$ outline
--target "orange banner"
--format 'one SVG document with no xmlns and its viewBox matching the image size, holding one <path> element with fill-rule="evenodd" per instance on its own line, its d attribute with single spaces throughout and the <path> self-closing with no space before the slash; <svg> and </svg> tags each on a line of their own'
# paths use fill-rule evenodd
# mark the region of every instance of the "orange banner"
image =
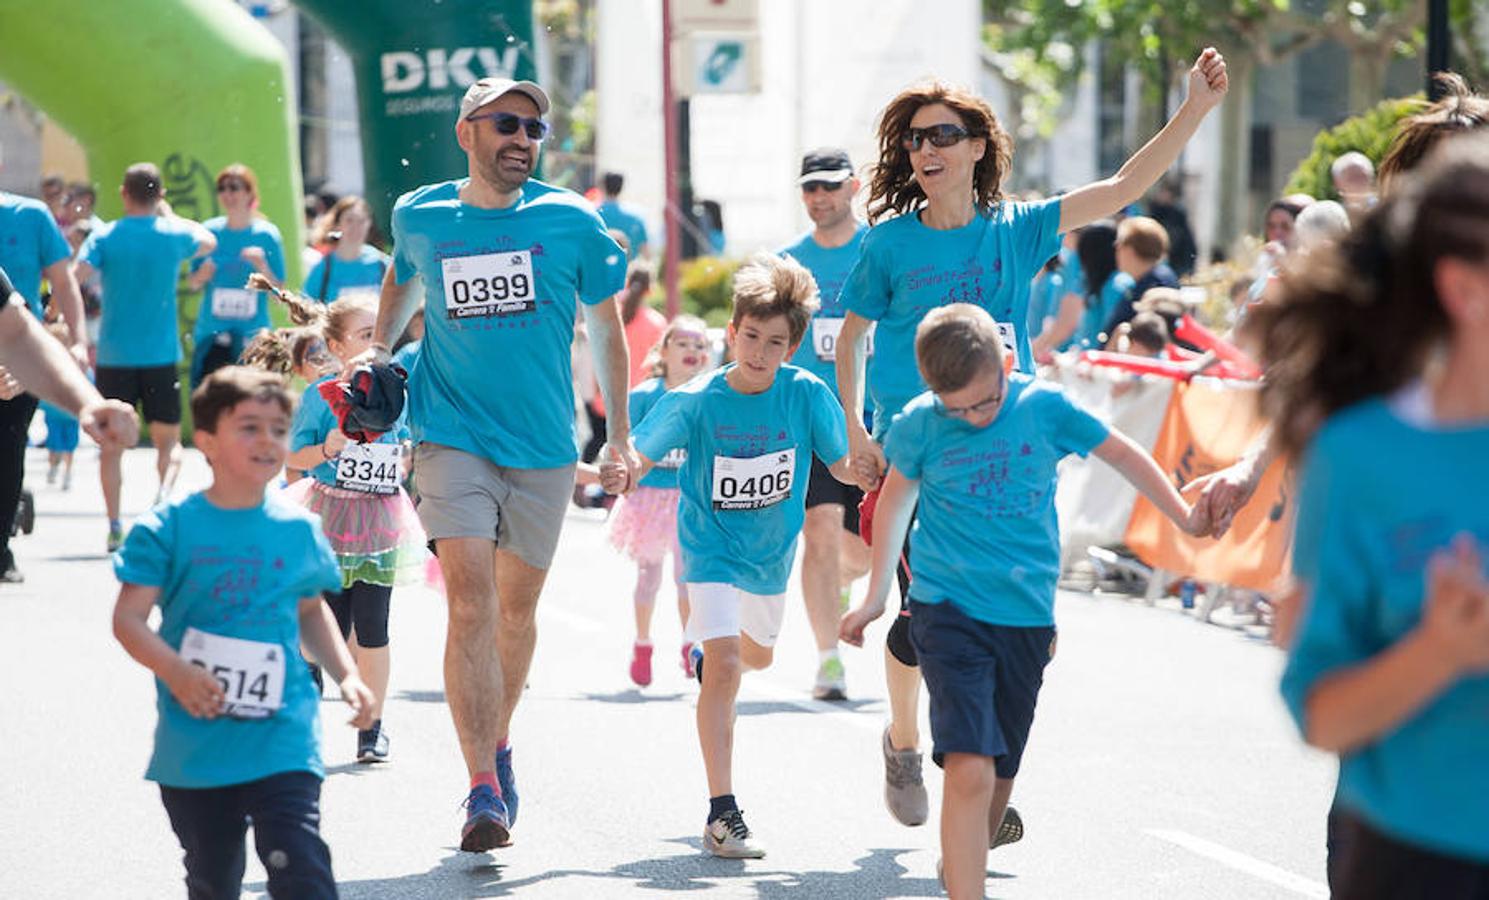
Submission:
<svg viewBox="0 0 1489 900">
<path fill-rule="evenodd" d="M 1263 591 L 1274 590 L 1288 570 L 1295 499 L 1285 460 L 1278 460 L 1268 469 L 1250 503 L 1238 513 L 1223 540 L 1192 538 L 1181 531 L 1143 497 L 1139 496 L 1126 532 L 1125 544 L 1147 564 L 1179 575 Z M 1176 384 L 1152 454 L 1177 487 L 1235 462 L 1259 434 L 1264 424 L 1256 409 L 1256 390 L 1234 384 L 1199 378 L 1193 382 Z"/>
</svg>

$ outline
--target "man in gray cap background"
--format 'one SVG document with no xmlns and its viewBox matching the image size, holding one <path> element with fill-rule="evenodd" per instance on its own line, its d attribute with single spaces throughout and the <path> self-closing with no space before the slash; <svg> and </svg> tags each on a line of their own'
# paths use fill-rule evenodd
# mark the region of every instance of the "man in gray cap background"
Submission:
<svg viewBox="0 0 1489 900">
<path fill-rule="evenodd" d="M 795 258 L 811 271 L 819 288 L 820 306 L 791 364 L 810 370 L 836 391 L 835 344 L 845 314 L 837 295 L 858 257 L 859 245 L 868 227 L 856 218 L 851 204 L 860 186 L 847 151 L 835 148 L 820 148 L 804 155 L 798 179 L 803 205 L 815 227 L 779 252 Z M 846 700 L 845 671 L 838 652 L 838 625 L 852 582 L 869 571 L 868 548 L 858 534 L 858 505 L 863 492 L 836 480 L 821 461 L 814 456 L 806 500 L 801 577 L 806 610 L 819 652 L 819 664 L 812 695 L 821 700 Z"/>
<path fill-rule="evenodd" d="M 422 356 L 409 385 L 409 412 L 421 498 L 418 510 L 443 568 L 449 613 L 444 672 L 446 695 L 471 780 L 460 849 L 482 852 L 508 843 L 518 801 L 508 734 L 535 646 L 535 612 L 571 495 L 576 459 L 570 357 L 576 306 L 583 310 L 605 406 L 611 413 L 610 450 L 634 471 L 627 403 L 628 355 L 617 305 L 609 300 L 624 286 L 627 259 L 589 203 L 575 193 L 531 179 L 548 126 L 549 97 L 532 82 L 483 77 L 469 88 L 461 103 L 455 138 L 468 157 L 468 177 L 419 187 L 399 198 L 393 210 L 394 263 L 384 280 L 372 349 L 351 364 L 389 361 L 389 348 L 420 302 L 410 288 L 413 277 L 422 276 L 427 321 Z"/>
</svg>

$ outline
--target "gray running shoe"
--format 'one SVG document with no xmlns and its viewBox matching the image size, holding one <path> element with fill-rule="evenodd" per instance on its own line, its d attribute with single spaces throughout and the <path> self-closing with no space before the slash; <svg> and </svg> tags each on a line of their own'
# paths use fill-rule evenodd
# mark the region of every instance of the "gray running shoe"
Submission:
<svg viewBox="0 0 1489 900">
<path fill-rule="evenodd" d="M 727 858 L 762 858 L 766 855 L 764 848 L 755 842 L 751 833 L 744 821 L 742 811 L 735 809 L 709 822 L 705 829 L 703 837 L 703 846 L 711 855 Z"/>
<path fill-rule="evenodd" d="M 990 810 L 989 849 L 995 849 L 1001 846 L 1018 842 L 1024 835 L 1024 826 L 1017 810 L 1010 805 L 1006 807 L 1000 824 L 996 827 L 992 827 Z"/>
<path fill-rule="evenodd" d="M 928 799 L 922 776 L 922 753 L 915 749 L 897 750 L 892 747 L 887 726 L 882 739 L 885 768 L 885 802 L 890 812 L 897 821 L 906 826 L 920 826 L 928 820 Z"/>
</svg>

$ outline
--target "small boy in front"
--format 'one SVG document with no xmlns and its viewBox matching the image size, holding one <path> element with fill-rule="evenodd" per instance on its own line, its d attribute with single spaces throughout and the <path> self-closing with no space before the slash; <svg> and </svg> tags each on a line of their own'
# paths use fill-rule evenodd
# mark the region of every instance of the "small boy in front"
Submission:
<svg viewBox="0 0 1489 900">
<path fill-rule="evenodd" d="M 129 654 L 156 675 L 158 722 L 147 778 L 159 783 L 163 805 L 184 852 L 189 898 L 238 898 L 245 867 L 245 837 L 250 820 L 273 898 L 335 898 L 329 850 L 319 834 L 319 794 L 324 771 L 319 754 L 318 695 L 300 655 L 301 643 L 338 682 L 358 728 L 370 726 L 372 699 L 320 594 L 341 587 L 340 570 L 315 515 L 265 492 L 266 484 L 278 477 L 286 459 L 293 399 L 280 376 L 242 367 L 227 367 L 208 376 L 191 396 L 196 443 L 211 464 L 213 479 L 209 488 L 155 508 L 138 520 L 113 562 L 121 586 L 113 617 L 113 632 Z M 147 619 L 156 604 L 161 608 L 160 632 L 152 631 Z"/>
<path fill-rule="evenodd" d="M 676 448 L 686 449 L 686 461 L 679 470 L 679 541 L 690 609 L 684 638 L 692 643 L 701 686 L 696 719 L 710 798 L 702 846 L 717 857 L 758 858 L 766 853 L 745 824 L 733 792 L 732 755 L 735 703 L 743 670 L 768 667 L 783 619 L 784 596 L 803 522 L 808 480 L 814 452 L 839 482 L 852 483 L 843 410 L 832 389 L 810 372 L 784 363 L 796 352 L 818 303 L 816 285 L 809 271 L 792 259 L 760 253 L 737 272 L 727 336 L 734 362 L 665 393 L 635 429 L 632 437 L 642 462 L 636 480 Z M 624 466 L 612 461 L 602 466 L 602 484 L 611 494 L 630 489 Z"/>
<path fill-rule="evenodd" d="M 910 402 L 891 424 L 884 447 L 890 468 L 875 514 L 871 584 L 865 601 L 842 618 L 843 640 L 861 646 L 864 627 L 883 613 L 897 555 L 918 498 L 920 507 L 910 539 L 916 574 L 910 588 L 910 635 L 919 655 L 929 695 L 934 761 L 945 770 L 941 833 L 943 878 L 951 898 L 982 898 L 991 823 L 1002 823 L 1031 726 L 1044 667 L 1054 655 L 1056 636 L 1053 608 L 1060 550 L 1055 508 L 1056 466 L 1069 453 L 1094 454 L 1115 468 L 1186 532 L 1200 533 L 1192 511 L 1147 452 L 1070 401 L 1058 387 L 1020 373 L 1005 374 L 999 331 L 988 312 L 968 304 L 951 304 L 928 313 L 916 332 L 916 361 L 929 390 Z"/>
</svg>

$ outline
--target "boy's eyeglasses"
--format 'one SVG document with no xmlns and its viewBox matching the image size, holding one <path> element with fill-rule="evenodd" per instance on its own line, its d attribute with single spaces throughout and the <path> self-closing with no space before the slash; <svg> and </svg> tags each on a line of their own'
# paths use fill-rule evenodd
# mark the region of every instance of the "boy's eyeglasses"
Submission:
<svg viewBox="0 0 1489 900">
<path fill-rule="evenodd" d="M 994 410 L 1003 402 L 1006 392 L 1007 380 L 1006 375 L 1000 370 L 999 386 L 994 394 L 983 400 L 967 406 L 957 407 L 946 406 L 937 398 L 938 409 L 943 415 L 965 419 L 978 417 Z"/>
<path fill-rule="evenodd" d="M 844 182 L 824 181 L 810 181 L 802 184 L 801 187 L 804 193 L 814 193 L 820 190 L 832 193 L 836 192 L 843 187 Z"/>
<path fill-rule="evenodd" d="M 494 112 L 481 115 L 468 116 L 466 121 L 491 120 L 497 132 L 505 136 L 515 135 L 521 127 L 531 141 L 543 141 L 550 129 L 549 123 L 540 118 L 523 117 L 507 112 Z"/>
<path fill-rule="evenodd" d="M 964 127 L 954 124 L 944 123 L 922 128 L 909 128 L 900 143 L 903 148 L 910 151 L 919 151 L 927 140 L 938 149 L 950 147 L 972 136 Z"/>
</svg>

